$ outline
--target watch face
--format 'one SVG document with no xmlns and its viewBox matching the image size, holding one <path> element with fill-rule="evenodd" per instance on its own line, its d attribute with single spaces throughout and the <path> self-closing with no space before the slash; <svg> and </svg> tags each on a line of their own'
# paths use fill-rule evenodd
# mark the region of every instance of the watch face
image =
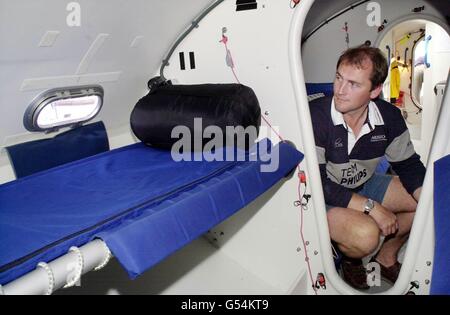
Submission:
<svg viewBox="0 0 450 315">
<path fill-rule="evenodd" d="M 368 199 L 365 204 L 364 208 L 364 212 L 365 214 L 369 214 L 369 213 L 374 207 L 374 201 L 370 199 Z"/>
</svg>

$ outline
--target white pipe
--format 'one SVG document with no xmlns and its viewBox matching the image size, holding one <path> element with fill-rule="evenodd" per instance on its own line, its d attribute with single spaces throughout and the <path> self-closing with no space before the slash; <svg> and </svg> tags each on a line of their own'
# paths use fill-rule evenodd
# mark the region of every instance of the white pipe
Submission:
<svg viewBox="0 0 450 315">
<path fill-rule="evenodd" d="M 432 140 L 427 167 L 427 171 L 420 200 L 417 209 L 407 247 L 404 260 L 409 263 L 403 265 L 400 274 L 399 279 L 394 288 L 403 285 L 409 285 L 405 281 L 403 274 L 410 275 L 414 272 L 414 265 L 419 249 L 424 231 L 425 224 L 434 210 L 433 196 L 434 190 L 434 162 L 449 154 L 450 152 L 450 143 L 448 135 L 450 132 L 450 124 L 447 123 L 450 121 L 450 90 L 449 85 L 450 81 L 450 73 L 448 74 L 446 90 L 438 116 L 436 129 Z M 402 282 L 398 283 L 400 279 Z"/>
<path fill-rule="evenodd" d="M 3 293 L 6 295 L 43 295 L 49 293 L 49 274 L 42 268 L 38 268 L 33 271 L 11 282 L 3 287 Z M 70 281 L 71 276 L 77 273 L 77 268 L 79 265 L 79 257 L 76 251 L 72 251 L 47 264 L 54 279 L 54 290 L 62 287 Z M 83 258 L 83 266 L 82 275 L 107 262 L 111 255 L 106 245 L 103 241 L 97 239 L 79 248 Z"/>
<path fill-rule="evenodd" d="M 437 24 L 440 26 L 450 35 L 450 28 L 445 22 L 445 18 L 441 19 L 435 16 L 424 13 L 422 13 L 419 15 L 416 13 L 412 13 L 401 17 L 391 21 L 387 24 L 383 31 L 379 33 L 376 40 L 373 45 L 373 47 L 379 47 L 382 41 L 387 34 L 394 28 L 398 26 L 402 23 L 407 21 L 416 20 L 423 20 L 432 22 Z"/>
<path fill-rule="evenodd" d="M 301 39 L 304 22 L 314 0 L 302 0 L 294 13 L 290 29 L 289 44 L 289 56 L 291 77 L 296 100 L 298 120 L 300 126 L 306 165 L 307 174 L 320 174 L 315 148 L 314 136 L 307 97 L 301 54 Z M 403 266 L 395 286 L 388 290 L 383 294 L 404 294 L 407 290 L 415 265 L 423 234 L 429 213 L 433 208 L 433 181 L 432 162 L 443 155 L 441 147 L 446 144 L 434 143 L 432 152 L 440 152 L 431 156 L 421 198 L 416 211 L 416 215 L 410 236 Z M 323 227 L 328 227 L 321 180 L 321 176 L 308 176 L 316 218 L 318 232 L 324 270 L 330 284 L 341 294 L 363 294 L 348 285 L 340 278 L 335 269 L 330 246 L 330 237 L 328 229 Z M 442 135 L 449 133 L 449 125 L 443 122 L 450 121 L 449 102 L 449 93 L 444 101 L 436 138 L 446 139 Z"/>
<path fill-rule="evenodd" d="M 302 0 L 294 13 L 290 29 L 289 40 L 289 56 L 291 76 L 297 107 L 297 116 L 300 126 L 306 165 L 306 171 L 308 175 L 308 182 L 312 195 L 312 200 L 316 215 L 317 230 L 319 235 L 319 242 L 322 254 L 322 261 L 327 279 L 335 289 L 342 293 L 349 294 L 355 294 L 360 293 L 345 283 L 344 283 L 337 273 L 332 258 L 329 233 L 327 220 L 321 180 L 319 167 L 316 153 L 314 137 L 306 90 L 301 54 L 301 39 L 304 22 L 309 11 L 315 0 Z"/>
</svg>

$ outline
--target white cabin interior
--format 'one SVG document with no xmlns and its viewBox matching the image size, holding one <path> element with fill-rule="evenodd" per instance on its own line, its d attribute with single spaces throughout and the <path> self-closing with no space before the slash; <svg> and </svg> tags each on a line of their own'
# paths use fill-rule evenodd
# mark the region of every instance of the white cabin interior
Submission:
<svg viewBox="0 0 450 315">
<path fill-rule="evenodd" d="M 315 154 L 307 107 L 306 83 L 333 83 L 337 58 L 345 49 L 369 42 L 384 51 L 389 59 L 401 58 L 401 90 L 405 92 L 401 108 L 417 151 L 427 167 L 426 184 L 409 241 L 402 252 L 403 269 L 394 287 L 383 283 L 368 293 L 404 294 L 411 290 L 411 282 L 418 281 L 422 285 L 413 293 L 429 295 L 434 256 L 433 185 L 433 162 L 450 153 L 447 122 L 450 109 L 449 93 L 445 94 L 450 66 L 450 6 L 446 1 L 418 0 L 337 1 L 319 0 L 301 0 L 297 6 L 293 0 L 257 0 L 257 9 L 237 11 L 237 1 L 188 0 L 83 0 L 71 1 L 49 0 L 0 0 L 0 184 L 16 181 L 14 169 L 4 148 L 29 141 L 50 138 L 70 128 L 60 128 L 52 132 L 29 132 L 24 125 L 24 116 L 30 104 L 46 91 L 57 88 L 98 85 L 104 89 L 103 107 L 91 122 L 104 121 L 111 150 L 138 142 L 130 127 L 130 115 L 138 100 L 148 93 L 147 81 L 161 74 L 161 67 L 167 62 L 162 75 L 174 84 L 241 83 L 252 88 L 257 95 L 263 116 L 306 157 L 299 168 L 305 170 L 308 181 L 306 192 L 313 195 L 306 211 L 294 206 L 298 196 L 298 180 L 296 175 L 281 181 L 245 208 L 132 281 L 114 258 L 102 271 L 85 273 L 78 287 L 58 290 L 57 294 L 361 294 L 342 281 L 334 265 Z M 430 35 L 432 39 L 427 44 L 427 57 L 431 66 L 421 70 L 422 78 L 418 84 L 413 50 Z M 312 289 L 319 273 L 326 274 L 327 288 Z M 278 137 L 262 122 L 262 131 L 276 144 Z M 44 285 L 34 288 L 33 294 L 46 292 L 45 275 L 41 275 Z M 200 22 L 196 19 L 211 5 L 216 5 Z M 174 44 L 191 25 L 195 26 L 180 43 Z M 389 100 L 389 77 L 385 84 L 384 97 Z M 221 41 L 224 34 L 228 39 L 227 47 Z M 187 63 L 181 67 L 180 52 Z M 2 284 L 6 294 L 9 285 Z M 305 248 L 309 256 L 305 263 Z M 230 69 L 230 55 L 234 66 Z M 172 47 L 174 52 L 166 59 Z"/>
</svg>

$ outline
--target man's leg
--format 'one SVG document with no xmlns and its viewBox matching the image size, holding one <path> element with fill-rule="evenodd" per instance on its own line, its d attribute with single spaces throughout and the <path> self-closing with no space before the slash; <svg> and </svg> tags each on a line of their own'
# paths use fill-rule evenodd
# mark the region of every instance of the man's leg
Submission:
<svg viewBox="0 0 450 315">
<path fill-rule="evenodd" d="M 344 255 L 341 262 L 341 269 L 343 277 L 347 283 L 355 288 L 364 290 L 370 288 L 367 282 L 367 275 L 366 270 L 362 263 L 361 258 L 373 252 L 378 247 L 380 231 L 377 225 L 373 219 L 359 211 L 343 208 L 331 208 L 327 213 L 328 222 L 331 239 L 336 242 L 338 247 Z"/>
<path fill-rule="evenodd" d="M 375 222 L 372 218 L 357 210 L 342 208 L 331 208 L 327 213 L 328 222 L 331 239 L 337 243 L 340 250 L 347 256 L 351 258 L 361 258 L 367 256 L 377 248 L 379 243 L 380 230 Z"/>
<path fill-rule="evenodd" d="M 397 255 L 400 249 L 407 240 L 410 232 L 414 217 L 417 203 L 411 195 L 407 193 L 407 192 L 397 177 L 393 177 L 393 179 L 389 185 L 383 200 L 382 205 L 387 209 L 396 214 L 399 227 L 399 229 L 396 234 L 386 238 L 384 243 L 377 255 L 376 260 L 386 267 L 394 265 L 397 261 Z"/>
</svg>

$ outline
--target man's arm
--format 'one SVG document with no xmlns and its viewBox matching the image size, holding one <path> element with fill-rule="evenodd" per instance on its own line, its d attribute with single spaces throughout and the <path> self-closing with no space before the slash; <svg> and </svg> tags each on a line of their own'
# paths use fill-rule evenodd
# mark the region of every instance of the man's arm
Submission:
<svg viewBox="0 0 450 315">
<path fill-rule="evenodd" d="M 404 160 L 393 162 L 391 161 L 390 163 L 393 169 L 398 175 L 400 180 L 408 193 L 412 195 L 417 202 L 420 196 L 421 189 L 425 176 L 426 170 L 421 161 L 419 156 L 414 152 L 410 157 Z"/>
<path fill-rule="evenodd" d="M 322 183 L 325 202 L 327 205 L 346 208 L 350 201 L 352 197 L 352 192 L 346 188 L 336 183 L 329 179 L 327 173 L 326 168 L 326 164 L 319 164 L 320 172 Z"/>
<path fill-rule="evenodd" d="M 375 207 L 370 211 L 369 216 L 373 218 L 382 232 L 384 236 L 395 234 L 398 228 L 398 224 L 396 215 L 382 206 L 382 205 L 374 201 Z M 347 207 L 361 212 L 364 212 L 365 205 L 368 199 L 360 194 L 353 193 L 352 197 Z"/>
<path fill-rule="evenodd" d="M 403 185 L 409 194 L 411 194 L 417 201 L 419 196 L 415 196 L 415 192 L 418 188 L 422 187 L 426 170 L 418 155 L 415 151 L 407 126 L 399 110 L 395 109 L 386 124 L 388 126 L 390 142 L 386 149 L 386 157 L 393 169 L 399 177 Z"/>
</svg>

